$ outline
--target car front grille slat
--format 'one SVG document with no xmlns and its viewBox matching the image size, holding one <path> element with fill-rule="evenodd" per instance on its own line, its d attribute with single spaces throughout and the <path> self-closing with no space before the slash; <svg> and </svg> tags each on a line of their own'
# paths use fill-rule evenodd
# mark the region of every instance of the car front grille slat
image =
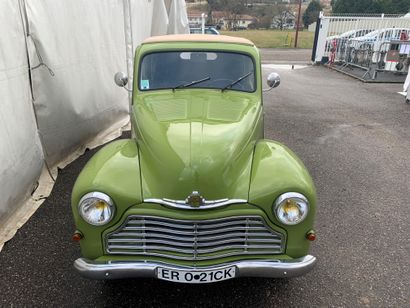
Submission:
<svg viewBox="0 0 410 308">
<path fill-rule="evenodd" d="M 187 231 L 178 230 L 177 227 L 174 229 L 169 228 L 155 227 L 146 226 L 144 227 L 125 227 L 124 230 L 129 231 L 144 231 L 147 229 L 149 229 L 155 232 L 169 233 L 172 234 L 177 233 L 175 234 L 191 235 L 195 235 L 195 230 L 185 230 Z M 233 227 L 217 228 L 213 230 L 209 230 L 201 231 L 201 234 L 207 235 L 208 234 L 216 234 L 225 232 L 238 231 L 264 231 L 267 229 L 264 227 L 254 227 L 236 226 L 238 227 Z"/>
<path fill-rule="evenodd" d="M 149 226 L 154 225 L 162 227 L 169 227 L 173 229 L 177 227 L 179 229 L 195 230 L 194 229 L 194 227 L 190 224 L 180 224 L 176 226 L 175 224 L 168 223 L 161 221 L 157 221 L 153 220 L 149 222 L 148 222 L 138 221 L 130 221 L 129 224 L 131 226 Z M 212 229 L 224 227 L 234 226 L 236 225 L 243 226 L 243 223 L 239 221 L 227 221 L 229 222 L 217 223 L 206 223 L 199 225 L 198 224 L 198 229 Z M 255 221 L 249 222 L 249 226 L 259 227 L 263 227 L 265 225 L 261 222 Z"/>
<path fill-rule="evenodd" d="M 235 238 L 233 239 L 220 241 L 204 242 L 197 242 L 197 247 L 209 247 L 216 246 L 224 244 L 228 244 L 243 243 L 245 240 L 245 238 Z M 186 242 L 180 242 L 161 240 L 153 239 L 149 239 L 149 242 L 155 244 L 163 244 L 168 246 L 183 247 L 192 247 L 192 243 Z M 128 238 L 120 239 L 116 238 L 109 241 L 112 243 L 112 247 L 122 244 L 137 244 L 136 248 L 141 246 L 141 239 L 136 239 Z M 276 244 L 280 244 L 281 242 L 280 240 L 270 239 L 248 239 L 249 243 L 257 243 Z M 251 244 L 247 245 L 249 248 Z"/>
<path fill-rule="evenodd" d="M 282 254 L 284 250 L 285 235 L 275 231 L 266 225 L 262 217 L 256 216 L 239 216 L 206 220 L 179 220 L 168 218 L 132 215 L 128 217 L 123 225 L 118 229 L 108 234 L 105 239 L 106 250 L 108 254 L 127 255 L 136 255 L 156 257 L 163 257 L 178 260 L 188 260 L 192 261 L 216 259 L 231 256 Z"/>
<path fill-rule="evenodd" d="M 158 239 L 166 239 L 179 241 L 183 241 L 191 243 L 194 241 L 194 236 L 190 236 L 186 237 L 182 236 L 173 236 L 162 234 L 150 234 L 150 236 L 144 235 L 143 233 L 135 234 L 127 232 L 117 234 L 113 234 L 111 237 L 113 241 L 117 241 L 117 239 L 140 239 L 144 237 L 148 237 L 153 240 Z M 228 239 L 232 238 L 235 239 L 239 238 L 244 237 L 244 233 L 230 233 L 228 234 L 204 236 L 201 237 L 201 241 L 205 242 L 208 241 L 216 241 L 222 239 Z M 249 235 L 248 238 L 257 241 L 271 241 L 272 233 L 259 233 L 256 235 Z M 278 239 L 274 240 L 279 242 L 282 240 Z"/>
<path fill-rule="evenodd" d="M 173 229 L 176 227 L 178 227 L 178 229 L 184 229 L 193 230 L 193 227 L 190 225 L 185 225 L 183 224 L 176 226 L 172 224 L 164 222 L 156 221 L 150 221 L 149 223 L 145 223 L 141 221 L 130 221 L 129 224 L 131 226 L 144 226 L 144 227 L 148 226 L 152 226 L 169 227 L 172 229 Z"/>
</svg>

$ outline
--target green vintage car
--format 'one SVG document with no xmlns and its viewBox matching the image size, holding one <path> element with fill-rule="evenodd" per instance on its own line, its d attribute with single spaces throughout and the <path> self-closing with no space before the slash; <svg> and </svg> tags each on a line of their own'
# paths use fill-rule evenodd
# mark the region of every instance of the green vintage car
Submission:
<svg viewBox="0 0 410 308">
<path fill-rule="evenodd" d="M 260 54 L 253 43 L 245 39 L 210 35 L 170 35 L 147 39 L 136 49 L 131 114 L 133 138 L 112 142 L 99 151 L 86 165 L 76 181 L 72 194 L 72 207 L 76 228 L 73 238 L 80 241 L 82 256 L 73 263 L 80 274 L 92 279 L 111 279 L 131 277 L 153 277 L 174 282 L 195 283 L 206 283 L 247 276 L 262 277 L 291 277 L 303 274 L 312 269 L 317 259 L 308 254 L 310 242 L 316 238 L 313 228 L 316 203 L 315 189 L 307 170 L 295 154 L 278 142 L 264 139 L 261 66 Z M 271 89 L 280 83 L 279 76 L 273 72 L 267 79 Z M 117 84 L 127 86 L 127 76 L 119 72 L 115 77 Z"/>
</svg>

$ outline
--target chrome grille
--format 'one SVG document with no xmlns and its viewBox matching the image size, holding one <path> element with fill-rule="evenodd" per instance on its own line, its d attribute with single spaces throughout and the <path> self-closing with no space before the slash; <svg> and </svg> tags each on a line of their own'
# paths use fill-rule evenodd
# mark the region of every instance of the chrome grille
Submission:
<svg viewBox="0 0 410 308">
<path fill-rule="evenodd" d="M 117 230 L 107 235 L 105 240 L 106 250 L 109 254 L 124 255 L 135 255 L 163 257 L 180 260 L 206 260 L 232 256 L 280 254 L 284 251 L 285 236 L 269 228 L 260 216 L 240 216 L 206 220 L 179 220 L 161 217 L 139 216 L 129 216 L 124 224 Z"/>
</svg>

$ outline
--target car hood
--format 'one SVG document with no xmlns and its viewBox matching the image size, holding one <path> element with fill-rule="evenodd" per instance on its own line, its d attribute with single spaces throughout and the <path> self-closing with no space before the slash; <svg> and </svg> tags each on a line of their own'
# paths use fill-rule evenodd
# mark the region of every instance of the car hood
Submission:
<svg viewBox="0 0 410 308">
<path fill-rule="evenodd" d="M 140 164 L 143 199 L 153 198 L 183 200 L 194 191 L 199 191 L 206 200 L 214 200 L 226 198 L 235 199 L 248 199 L 248 194 L 253 151 L 256 140 L 262 138 L 261 103 L 257 95 L 234 91 L 230 91 L 191 89 L 185 89 L 173 91 L 165 90 L 137 95 L 134 101 L 135 130 L 137 135 L 140 152 Z"/>
<path fill-rule="evenodd" d="M 376 40 L 376 37 L 369 37 L 364 36 L 360 37 L 352 38 L 349 40 L 356 42 L 371 42 Z"/>
</svg>

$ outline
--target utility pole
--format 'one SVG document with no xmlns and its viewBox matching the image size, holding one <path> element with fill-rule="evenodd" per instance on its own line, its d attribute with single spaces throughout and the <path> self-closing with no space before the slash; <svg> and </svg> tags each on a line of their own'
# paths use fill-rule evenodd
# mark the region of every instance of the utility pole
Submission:
<svg viewBox="0 0 410 308">
<path fill-rule="evenodd" d="M 301 8 L 302 0 L 299 0 L 299 4 L 297 20 L 296 32 L 295 39 L 295 43 L 294 47 L 297 48 L 298 38 L 299 29 L 300 25 L 300 20 Z"/>
</svg>

